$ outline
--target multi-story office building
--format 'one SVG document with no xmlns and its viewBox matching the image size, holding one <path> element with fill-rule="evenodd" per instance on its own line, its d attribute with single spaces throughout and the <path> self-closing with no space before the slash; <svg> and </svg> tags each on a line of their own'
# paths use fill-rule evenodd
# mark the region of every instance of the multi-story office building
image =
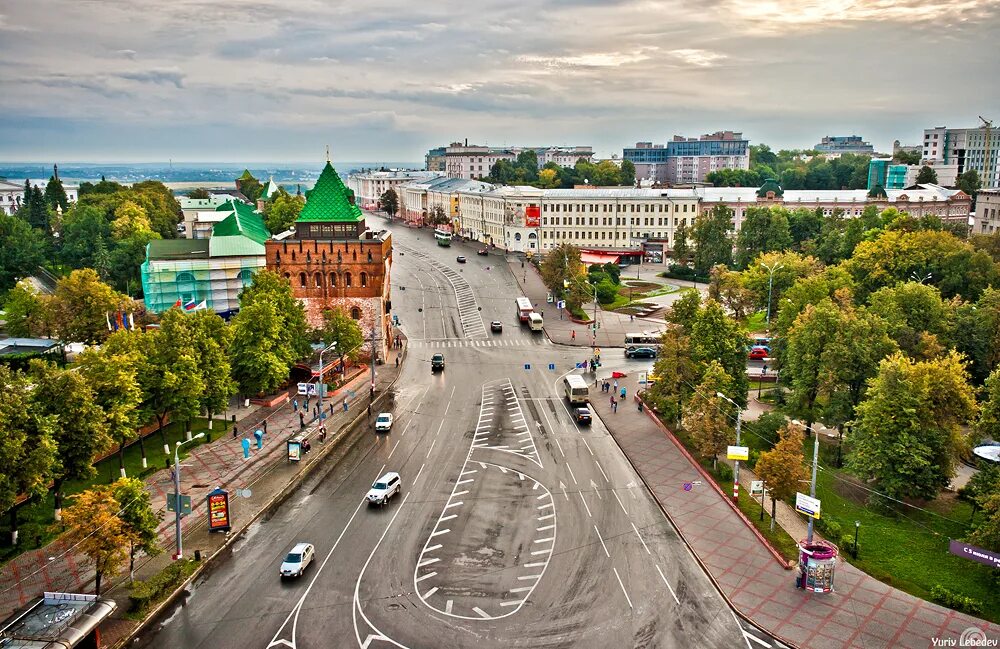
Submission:
<svg viewBox="0 0 1000 649">
<path fill-rule="evenodd" d="M 454 142 L 444 149 L 444 169 L 449 177 L 471 179 L 488 176 L 493 165 L 500 160 L 514 161 L 522 151 L 532 151 L 536 153 L 539 170 L 550 161 L 562 166 L 574 166 L 579 159 L 592 160 L 594 155 L 592 147 L 588 146 L 556 147 L 525 147 L 521 146 L 499 147 L 492 147 L 480 145 L 470 145 L 466 142 Z M 431 149 L 426 156 L 429 168 L 432 160 L 437 165 L 439 149 Z"/>
<path fill-rule="evenodd" d="M 429 150 L 425 157 L 425 170 L 431 171 L 446 172 L 446 161 L 445 157 L 446 147 L 438 147 Z"/>
<path fill-rule="evenodd" d="M 873 158 L 869 164 L 869 168 L 867 189 L 871 190 L 879 185 L 884 189 L 903 189 L 915 184 L 920 167 L 916 165 L 893 164 L 891 158 Z"/>
<path fill-rule="evenodd" d="M 458 191 L 477 192 L 494 190 L 495 186 L 478 180 L 446 177 L 437 177 L 402 185 L 399 190 L 400 196 L 400 216 L 409 223 L 420 225 L 440 207 L 450 218 L 453 225 L 458 215 Z M 456 231 L 463 235 L 474 236 L 462 231 L 456 227 Z"/>
<path fill-rule="evenodd" d="M 823 154 L 838 156 L 847 153 L 853 154 L 872 155 L 874 152 L 874 147 L 868 142 L 864 141 L 861 136 L 852 135 L 850 136 L 824 136 L 814 149 Z"/>
<path fill-rule="evenodd" d="M 655 145 L 651 142 L 638 142 L 635 147 L 623 149 L 623 159 L 631 161 L 635 165 L 637 179 L 670 184 L 703 183 L 710 172 L 722 169 L 749 169 L 749 141 L 743 138 L 742 133 L 730 131 L 719 131 L 712 134 L 706 134 L 698 138 L 687 138 L 675 135 L 673 139 L 665 145 Z"/>
<path fill-rule="evenodd" d="M 980 173 L 983 188 L 1000 188 L 1000 133 L 1000 129 L 936 127 L 924 130 L 924 137 L 921 163 L 937 167 L 944 165 L 954 165 L 955 177 L 971 169 Z M 942 176 L 942 172 L 938 170 L 939 183 L 950 184 Z M 950 168 L 946 173 L 951 176 Z"/>
<path fill-rule="evenodd" d="M 1000 230 L 1000 189 L 989 189 L 978 192 L 974 220 L 972 231 L 977 234 L 992 234 Z"/>
<path fill-rule="evenodd" d="M 354 194 L 357 205 L 363 209 L 374 210 L 378 209 L 378 201 L 387 189 L 394 189 L 399 196 L 401 186 L 412 182 L 440 178 L 444 174 L 439 171 L 401 170 L 374 171 L 366 170 L 350 174 L 347 179 L 347 186 Z M 402 198 L 400 195 L 400 211 L 402 211 Z"/>
<path fill-rule="evenodd" d="M 733 209 L 733 228 L 738 231 L 748 207 L 779 206 L 790 209 L 820 210 L 827 216 L 838 210 L 848 217 L 859 217 L 867 206 L 874 205 L 881 211 L 891 206 L 916 216 L 935 214 L 943 219 L 967 222 L 971 198 L 961 191 L 923 184 L 917 188 L 869 193 L 865 190 L 784 190 L 773 180 L 759 188 L 725 188 L 703 187 L 684 189 L 601 188 L 597 189 L 542 189 L 520 186 L 508 186 L 476 191 L 458 191 L 457 229 L 471 238 L 515 251 L 542 252 L 565 242 L 586 249 L 611 251 L 615 254 L 633 256 L 670 250 L 680 225 L 691 227 L 699 214 L 721 204 Z"/>
</svg>

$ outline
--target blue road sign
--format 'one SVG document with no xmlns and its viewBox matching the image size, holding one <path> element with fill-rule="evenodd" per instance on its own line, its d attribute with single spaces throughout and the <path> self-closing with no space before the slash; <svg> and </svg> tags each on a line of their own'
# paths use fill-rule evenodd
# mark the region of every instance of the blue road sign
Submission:
<svg viewBox="0 0 1000 649">
<path fill-rule="evenodd" d="M 581 368 L 585 368 L 587 367 L 587 363 L 585 362 L 579 362 L 575 364 L 575 367 L 579 369 Z"/>
<path fill-rule="evenodd" d="M 555 370 L 555 365 L 554 363 L 550 363 L 548 366 L 548 369 L 551 370 Z"/>
<path fill-rule="evenodd" d="M 530 370 L 531 368 L 531 367 L 530 363 L 527 363 L 523 365 L 525 370 Z"/>
</svg>

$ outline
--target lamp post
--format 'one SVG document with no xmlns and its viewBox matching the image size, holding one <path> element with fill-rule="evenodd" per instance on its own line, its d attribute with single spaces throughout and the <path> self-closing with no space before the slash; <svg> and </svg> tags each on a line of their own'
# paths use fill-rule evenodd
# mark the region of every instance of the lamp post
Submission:
<svg viewBox="0 0 1000 649">
<path fill-rule="evenodd" d="M 727 397 L 722 392 L 717 392 L 716 396 L 725 400 L 737 408 L 736 439 L 736 445 L 740 446 L 741 421 L 742 409 L 740 405 Z M 739 487 L 739 460 L 734 460 L 734 474 L 733 497 L 734 501 L 738 501 Z"/>
<path fill-rule="evenodd" d="M 205 436 L 204 431 L 194 436 L 189 440 L 182 441 L 178 440 L 175 444 L 174 461 L 175 511 L 175 532 L 177 553 L 175 559 L 179 560 L 183 557 L 181 526 L 181 492 L 180 473 L 179 450 L 180 447 Z"/>
<path fill-rule="evenodd" d="M 319 415 L 320 423 L 322 423 L 323 415 L 324 377 L 324 367 L 323 354 L 336 348 L 338 342 L 334 342 L 320 352 L 319 357 L 319 376 L 317 388 L 319 411 Z"/>
<path fill-rule="evenodd" d="M 857 558 L 858 554 L 858 534 L 861 522 L 856 520 L 855 522 L 856 530 L 855 528 L 854 547 L 854 557 Z"/>
<path fill-rule="evenodd" d="M 816 493 L 817 476 L 818 466 L 819 444 L 819 435 L 817 431 L 811 431 L 814 438 L 814 451 L 812 465 L 810 487 L 810 496 L 815 499 Z M 814 533 L 814 518 L 809 515 L 808 519 L 807 544 L 812 544 Z M 799 420 L 792 420 L 792 423 L 799 426 L 803 425 Z"/>
<path fill-rule="evenodd" d="M 776 270 L 783 268 L 783 264 L 777 263 L 772 266 L 767 265 L 762 263 L 761 266 L 769 270 L 769 274 L 768 295 L 768 299 L 766 321 L 769 327 L 770 320 L 771 304 L 772 297 L 773 275 Z"/>
</svg>

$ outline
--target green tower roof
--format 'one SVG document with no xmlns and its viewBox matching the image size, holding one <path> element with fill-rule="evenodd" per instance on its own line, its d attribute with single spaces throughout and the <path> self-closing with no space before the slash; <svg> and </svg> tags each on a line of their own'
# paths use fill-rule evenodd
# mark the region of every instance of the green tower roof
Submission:
<svg viewBox="0 0 1000 649">
<path fill-rule="evenodd" d="M 247 180 L 257 180 L 251 173 L 248 169 L 245 169 L 242 175 L 237 179 L 242 181 Z"/>
<path fill-rule="evenodd" d="M 776 179 L 772 178 L 767 178 L 756 193 L 757 196 L 762 198 L 766 196 L 769 191 L 773 191 L 775 196 L 779 197 L 783 196 L 783 190 Z"/>
<path fill-rule="evenodd" d="M 213 227 L 212 237 L 227 236 L 244 236 L 258 243 L 263 243 L 270 238 L 270 233 L 260 215 L 247 206 L 240 204 L 235 211 Z"/>
<path fill-rule="evenodd" d="M 345 222 L 356 223 L 364 218 L 360 209 L 350 201 L 351 193 L 345 186 L 329 161 L 327 161 L 296 222 Z"/>
</svg>

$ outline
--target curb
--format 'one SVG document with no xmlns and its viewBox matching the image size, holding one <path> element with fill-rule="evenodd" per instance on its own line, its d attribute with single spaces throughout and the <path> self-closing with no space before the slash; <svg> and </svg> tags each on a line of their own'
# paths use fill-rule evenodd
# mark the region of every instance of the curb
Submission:
<svg viewBox="0 0 1000 649">
<path fill-rule="evenodd" d="M 733 612 L 754 626 L 764 630 L 770 635 L 774 637 L 792 649 L 801 649 L 798 645 L 771 631 L 737 608 L 696 551 L 691 545 L 672 517 L 654 493 L 652 487 L 638 469 L 605 422 L 595 410 L 594 413 L 601 419 L 618 448 L 635 472 L 657 505 L 695 560 Z M 648 411 L 648 406 L 643 402 L 644 410 Z M 714 480 L 709 481 L 715 486 Z"/>
<path fill-rule="evenodd" d="M 203 559 L 201 563 L 190 576 L 177 586 L 174 591 L 150 611 L 137 626 L 113 646 L 113 649 L 121 649 L 130 643 L 156 619 L 162 611 L 175 602 L 186 591 L 187 587 L 205 571 L 232 544 L 244 534 L 248 527 L 286 500 L 305 478 L 309 476 L 322 461 L 327 456 L 345 440 L 347 436 L 368 414 L 362 410 L 349 422 L 339 429 L 338 433 L 316 458 L 295 475 L 247 521 L 243 524 L 239 530 L 228 534 L 223 544 L 208 556 Z M 372 402 L 373 406 L 385 397 L 399 379 L 398 375 L 376 397 Z M 403 348 L 402 357 L 404 361 L 408 353 L 408 345 Z"/>
</svg>

